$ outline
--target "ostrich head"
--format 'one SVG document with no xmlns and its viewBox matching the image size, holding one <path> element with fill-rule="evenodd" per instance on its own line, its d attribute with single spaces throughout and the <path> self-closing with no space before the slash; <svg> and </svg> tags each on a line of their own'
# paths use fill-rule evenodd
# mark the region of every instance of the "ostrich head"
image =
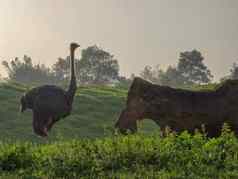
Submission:
<svg viewBox="0 0 238 179">
<path fill-rule="evenodd" d="M 70 49 L 73 51 L 79 47 L 80 47 L 80 45 L 74 42 L 73 41 L 70 45 Z"/>
</svg>

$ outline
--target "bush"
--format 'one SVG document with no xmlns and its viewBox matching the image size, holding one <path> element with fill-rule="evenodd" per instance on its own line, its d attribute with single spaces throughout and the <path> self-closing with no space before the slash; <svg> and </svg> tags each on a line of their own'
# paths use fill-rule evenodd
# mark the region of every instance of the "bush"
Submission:
<svg viewBox="0 0 238 179">
<path fill-rule="evenodd" d="M 221 136 L 217 138 L 207 138 L 205 135 L 198 133 L 191 135 L 186 131 L 178 135 L 169 132 L 166 137 L 161 137 L 160 133 L 156 133 L 147 135 L 141 133 L 134 135 L 121 136 L 117 135 L 100 139 L 86 139 L 56 142 L 43 144 L 25 143 L 20 143 L 12 144 L 2 143 L 0 150 L 0 176 L 5 177 L 9 176 L 10 178 L 16 176 L 26 178 L 57 178 L 61 177 L 66 178 L 164 178 L 238 178 L 238 140 L 226 125 Z"/>
</svg>

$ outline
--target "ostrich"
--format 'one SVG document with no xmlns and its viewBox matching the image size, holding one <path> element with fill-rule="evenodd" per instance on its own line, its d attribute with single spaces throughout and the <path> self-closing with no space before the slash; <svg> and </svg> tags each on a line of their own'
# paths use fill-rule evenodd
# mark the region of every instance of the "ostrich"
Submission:
<svg viewBox="0 0 238 179">
<path fill-rule="evenodd" d="M 59 87 L 52 85 L 45 85 L 33 88 L 24 95 L 22 96 L 20 101 L 21 105 L 21 112 L 23 112 L 27 109 L 31 109 L 33 112 L 33 129 L 36 134 L 42 137 L 48 137 L 48 132 L 56 122 L 62 118 L 64 118 L 69 115 L 70 115 L 72 108 L 73 101 L 77 87 L 76 80 L 74 65 L 74 53 L 77 48 L 81 46 L 76 43 L 71 43 L 70 46 L 71 71 L 71 77 L 69 87 L 67 91 L 64 90 Z"/>
</svg>

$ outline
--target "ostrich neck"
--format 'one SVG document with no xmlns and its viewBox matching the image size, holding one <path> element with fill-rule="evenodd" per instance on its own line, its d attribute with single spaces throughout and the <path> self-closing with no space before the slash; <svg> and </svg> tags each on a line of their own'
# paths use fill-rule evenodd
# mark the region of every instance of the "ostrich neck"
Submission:
<svg viewBox="0 0 238 179">
<path fill-rule="evenodd" d="M 76 79 L 75 73 L 74 62 L 74 51 L 72 48 L 70 51 L 71 68 L 71 76 L 69 88 L 67 92 L 67 94 L 70 104 L 72 104 L 75 93 L 77 88 Z"/>
<path fill-rule="evenodd" d="M 72 49 L 71 48 L 70 53 L 71 67 L 71 81 L 72 81 L 74 77 L 75 79 L 75 69 L 74 65 L 75 61 L 74 63 L 74 58 L 75 54 L 74 56 L 74 50 Z"/>
</svg>

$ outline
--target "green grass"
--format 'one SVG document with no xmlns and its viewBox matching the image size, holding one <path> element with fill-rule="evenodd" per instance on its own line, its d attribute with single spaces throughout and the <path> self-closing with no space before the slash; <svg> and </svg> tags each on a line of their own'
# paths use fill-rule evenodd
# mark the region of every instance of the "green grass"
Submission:
<svg viewBox="0 0 238 179">
<path fill-rule="evenodd" d="M 136 178 L 140 179 L 145 178 L 174 178 L 183 179 L 206 178 L 238 178 L 238 140 L 225 126 L 221 137 L 208 139 L 205 135 L 199 133 L 192 135 L 185 132 L 179 135 L 168 133 L 166 137 L 161 137 L 160 133 L 154 133 L 149 135 L 145 135 L 141 133 L 134 135 L 105 137 L 100 139 L 84 139 L 65 141 L 57 141 L 50 143 L 40 144 L 23 142 L 12 144 L 2 143 L 0 149 L 0 175 L 4 178 L 98 178 Z"/>
<path fill-rule="evenodd" d="M 92 86 L 89 87 L 79 86 L 76 95 L 73 108 L 72 115 L 59 121 L 53 128 L 47 140 L 51 141 L 60 138 L 90 138 L 101 137 L 110 134 L 109 130 L 113 128 L 115 122 L 118 118 L 122 109 L 124 108 L 127 94 L 127 89 L 118 87 Z M 0 123 L 1 121 L 0 129 L 1 133 L 0 140 L 17 141 L 19 140 L 24 141 L 33 141 L 42 142 L 42 139 L 35 135 L 32 130 L 32 112 L 29 110 L 21 114 L 19 111 L 19 102 L 21 95 L 31 87 L 25 86 L 21 84 L 10 82 L 12 83 L 0 83 Z M 144 120 L 140 126 L 144 131 L 149 132 L 157 130 L 157 126 L 152 120 Z M 212 90 L 216 85 L 205 85 L 203 86 L 196 86 L 187 88 L 187 89 L 198 90 Z"/>
<path fill-rule="evenodd" d="M 226 125 L 224 128 L 221 136 L 217 138 L 207 138 L 205 134 L 200 134 L 190 135 L 186 131 L 179 135 L 168 132 L 166 136 L 162 137 L 157 126 L 150 120 L 146 120 L 140 125 L 142 129 L 138 134 L 134 135 L 121 136 L 114 134 L 110 131 L 124 106 L 127 93 L 126 89 L 107 87 L 79 87 L 76 95 L 73 112 L 71 116 L 63 119 L 54 126 L 49 138 L 45 139 L 40 138 L 33 134 L 31 124 L 32 123 L 31 112 L 21 114 L 18 112 L 20 96 L 26 91 L 28 87 L 19 84 L 11 83 L 2 83 L 0 86 L 0 121 L 1 123 L 0 128 L 1 132 L 0 139 L 0 178 L 7 179 L 22 178 L 26 179 L 71 178 L 125 178 L 139 179 L 148 178 L 176 179 L 217 178 L 238 178 L 238 138 L 236 138 Z M 199 90 L 209 90 L 213 89 L 215 85 L 199 87 Z M 197 86 L 194 90 L 198 90 Z"/>
<path fill-rule="evenodd" d="M 90 138 L 101 137 L 110 134 L 109 130 L 113 128 L 115 122 L 118 118 L 125 104 L 127 94 L 127 90 L 115 87 L 95 86 L 89 87 L 79 87 L 75 99 L 72 114 L 68 117 L 59 121 L 53 128 L 47 140 L 51 141 L 60 138 Z M 19 140 L 24 141 L 33 141 L 42 142 L 43 140 L 35 135 L 32 130 L 32 113 L 30 110 L 21 114 L 19 111 L 19 100 L 22 95 L 29 87 L 14 83 L 2 83 L 0 86 L 0 123 L 1 121 L 0 129 L 1 133 L 0 140 L 17 141 Z M 149 131 L 153 128 L 154 129 L 158 128 L 152 121 L 146 120 L 143 123 L 143 129 Z"/>
</svg>

